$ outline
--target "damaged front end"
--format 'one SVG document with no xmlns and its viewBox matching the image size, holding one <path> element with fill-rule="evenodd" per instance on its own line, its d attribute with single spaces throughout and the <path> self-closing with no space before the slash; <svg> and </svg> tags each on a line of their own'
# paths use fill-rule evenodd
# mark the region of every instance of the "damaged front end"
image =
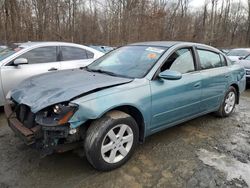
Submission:
<svg viewBox="0 0 250 188">
<path fill-rule="evenodd" d="M 9 92 L 6 98 L 10 101 L 5 105 L 5 110 L 10 127 L 21 137 L 22 137 L 26 144 L 41 150 L 43 153 L 48 154 L 55 152 L 61 152 L 75 148 L 84 138 L 87 126 L 80 126 L 93 117 L 91 116 L 84 119 L 81 117 L 85 114 L 79 114 L 75 117 L 78 106 L 73 103 L 64 101 L 71 101 L 97 91 L 124 84 L 131 82 L 133 79 L 113 76 L 95 72 L 90 72 L 86 70 L 74 69 L 72 70 L 66 70 L 34 76 L 22 82 L 14 89 Z"/>
<path fill-rule="evenodd" d="M 77 105 L 69 103 L 64 103 L 55 105 L 51 107 L 48 107 L 40 111 L 35 114 L 31 111 L 30 107 L 26 105 L 17 103 L 13 100 L 9 100 L 4 107 L 10 128 L 20 137 L 21 137 L 25 144 L 39 150 L 43 155 L 47 155 L 51 154 L 55 152 L 63 152 L 74 149 L 81 146 L 81 142 L 84 137 L 85 131 L 80 127 L 75 129 L 71 129 L 68 121 L 74 114 L 77 111 L 78 107 Z"/>
</svg>

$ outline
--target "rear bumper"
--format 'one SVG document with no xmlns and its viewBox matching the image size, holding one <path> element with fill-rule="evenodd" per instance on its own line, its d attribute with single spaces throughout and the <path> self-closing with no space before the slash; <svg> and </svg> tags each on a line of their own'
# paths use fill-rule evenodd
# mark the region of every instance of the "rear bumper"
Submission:
<svg viewBox="0 0 250 188">
<path fill-rule="evenodd" d="M 31 145 L 35 143 L 35 139 L 39 132 L 40 132 L 41 128 L 41 126 L 36 126 L 30 129 L 26 128 L 17 118 L 15 113 L 12 110 L 11 105 L 12 103 L 8 101 L 4 106 L 4 110 L 7 118 L 9 127 L 15 132 L 15 134 L 19 136 L 27 145 Z"/>
</svg>

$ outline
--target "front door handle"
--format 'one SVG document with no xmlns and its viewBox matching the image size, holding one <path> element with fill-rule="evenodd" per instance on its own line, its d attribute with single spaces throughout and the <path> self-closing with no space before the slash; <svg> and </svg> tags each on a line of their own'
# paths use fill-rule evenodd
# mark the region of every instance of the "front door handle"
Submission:
<svg viewBox="0 0 250 188">
<path fill-rule="evenodd" d="M 199 82 L 195 84 L 194 85 L 195 88 L 199 88 L 201 85 L 201 83 Z"/>
<path fill-rule="evenodd" d="M 48 70 L 49 71 L 57 71 L 58 69 L 54 67 L 53 67 Z"/>
</svg>

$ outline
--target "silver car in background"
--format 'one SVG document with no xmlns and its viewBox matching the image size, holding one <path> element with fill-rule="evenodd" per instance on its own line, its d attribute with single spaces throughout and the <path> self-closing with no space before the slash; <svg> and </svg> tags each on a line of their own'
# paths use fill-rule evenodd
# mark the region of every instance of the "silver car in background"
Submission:
<svg viewBox="0 0 250 188">
<path fill-rule="evenodd" d="M 56 42 L 27 42 L 19 45 L 14 48 L 10 47 L 0 51 L 0 80 L 1 78 L 0 87 L 0 106 L 3 106 L 8 91 L 12 89 L 25 79 L 35 75 L 41 74 L 52 71 L 58 71 L 66 69 L 72 69 L 76 68 L 85 67 L 104 54 L 92 48 L 85 46 L 77 44 L 72 43 Z"/>
<path fill-rule="evenodd" d="M 236 48 L 231 50 L 226 54 L 231 61 L 236 62 L 237 62 L 241 59 L 242 59 L 250 54 L 250 48 Z"/>
</svg>

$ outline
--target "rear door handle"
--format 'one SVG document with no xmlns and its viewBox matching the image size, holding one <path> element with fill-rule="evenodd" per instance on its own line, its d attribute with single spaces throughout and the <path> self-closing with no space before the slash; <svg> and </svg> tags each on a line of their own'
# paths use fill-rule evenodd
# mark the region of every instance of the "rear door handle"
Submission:
<svg viewBox="0 0 250 188">
<path fill-rule="evenodd" d="M 49 71 L 57 71 L 58 69 L 54 67 L 53 67 L 48 70 Z"/>
<path fill-rule="evenodd" d="M 227 74 L 226 73 L 225 78 L 227 78 L 231 75 Z"/>
</svg>

